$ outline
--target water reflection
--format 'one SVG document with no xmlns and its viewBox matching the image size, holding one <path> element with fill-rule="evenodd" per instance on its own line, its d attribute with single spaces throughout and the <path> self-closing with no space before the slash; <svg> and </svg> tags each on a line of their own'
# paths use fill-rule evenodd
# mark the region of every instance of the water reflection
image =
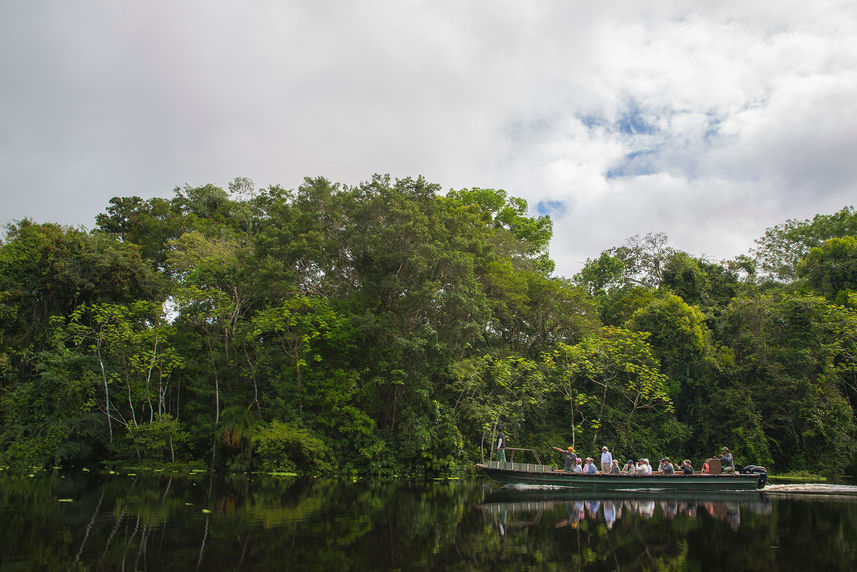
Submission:
<svg viewBox="0 0 857 572">
<path fill-rule="evenodd" d="M 213 569 L 246 570 L 482 570 L 548 568 L 599 570 L 698 569 L 850 569 L 857 556 L 857 496 L 840 487 L 802 497 L 792 488 L 775 493 L 711 493 L 707 496 L 629 493 L 584 495 L 570 491 L 496 489 L 480 481 L 394 482 L 278 479 L 222 479 L 199 474 L 188 478 L 132 475 L 23 478 L 0 475 L 0 569 L 175 570 Z"/>
<path fill-rule="evenodd" d="M 725 522 L 735 531 L 741 526 L 741 512 L 764 515 L 772 512 L 772 503 L 765 493 L 738 493 L 731 495 L 718 494 L 712 497 L 700 496 L 690 497 L 686 494 L 681 497 L 671 496 L 667 493 L 658 495 L 622 493 L 609 494 L 599 493 L 592 494 L 559 491 L 501 489 L 488 495 L 479 507 L 482 511 L 491 516 L 504 540 L 512 526 L 534 526 L 540 523 L 546 514 L 558 516 L 554 524 L 555 528 L 569 527 L 577 529 L 582 521 L 590 521 L 604 524 L 607 530 L 612 530 L 617 521 L 629 516 L 647 520 L 658 518 L 670 521 L 682 515 L 691 521 L 697 519 L 701 512 L 709 517 Z"/>
</svg>

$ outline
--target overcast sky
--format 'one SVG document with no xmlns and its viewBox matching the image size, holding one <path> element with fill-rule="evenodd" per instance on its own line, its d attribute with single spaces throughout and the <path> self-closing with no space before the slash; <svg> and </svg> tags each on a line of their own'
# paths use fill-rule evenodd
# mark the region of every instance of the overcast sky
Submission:
<svg viewBox="0 0 857 572">
<path fill-rule="evenodd" d="M 383 172 L 398 177 L 422 175 L 446 190 L 474 187 L 501 188 L 528 201 L 532 214 L 549 214 L 555 223 L 551 250 L 559 275 L 572 276 L 586 260 L 638 233 L 665 232 L 672 246 L 716 261 L 747 253 L 765 229 L 790 219 L 830 213 L 857 202 L 857 5 L 854 1 L 621 1 L 591 2 L 539 0 L 445 1 L 84 1 L 0 2 L 0 224 L 23 218 L 91 227 L 112 196 L 170 197 L 175 186 L 213 183 L 224 188 L 237 176 L 252 178 L 258 186 L 297 187 L 306 176 L 320 176 L 352 186 Z"/>
</svg>

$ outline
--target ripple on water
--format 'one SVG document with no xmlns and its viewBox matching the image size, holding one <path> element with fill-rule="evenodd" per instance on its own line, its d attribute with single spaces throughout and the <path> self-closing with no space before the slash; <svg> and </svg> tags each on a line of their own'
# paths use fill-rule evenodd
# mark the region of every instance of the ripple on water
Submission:
<svg viewBox="0 0 857 572">
<path fill-rule="evenodd" d="M 843 485 L 819 483 L 792 483 L 790 484 L 770 484 L 764 487 L 763 492 L 779 495 L 814 495 L 837 496 L 850 496 L 857 497 L 857 486 L 853 485 Z"/>
</svg>

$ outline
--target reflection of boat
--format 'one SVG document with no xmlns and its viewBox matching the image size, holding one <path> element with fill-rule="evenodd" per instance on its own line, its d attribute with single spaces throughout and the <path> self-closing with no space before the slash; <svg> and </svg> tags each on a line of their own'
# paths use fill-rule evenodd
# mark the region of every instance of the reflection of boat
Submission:
<svg viewBox="0 0 857 572">
<path fill-rule="evenodd" d="M 613 500 L 617 501 L 630 500 L 651 499 L 651 490 L 620 490 L 586 491 L 578 488 L 564 487 L 549 487 L 513 486 L 497 488 L 487 495 L 480 506 L 499 504 L 521 507 L 529 507 L 544 503 L 558 503 L 578 501 L 605 500 Z M 758 501 L 768 503 L 764 491 L 757 491 L 753 494 L 738 490 L 707 491 L 677 490 L 664 490 L 657 495 L 657 499 L 662 501 L 727 502 L 749 502 Z"/>
<path fill-rule="evenodd" d="M 705 512 L 712 518 L 728 522 L 734 529 L 741 525 L 741 512 L 745 510 L 757 514 L 770 514 L 771 504 L 764 492 L 730 491 L 665 491 L 657 496 L 641 491 L 623 491 L 589 492 L 571 488 L 550 488 L 512 487 L 493 490 L 477 507 L 497 523 L 502 522 L 506 532 L 511 524 L 518 526 L 533 526 L 547 515 L 557 518 L 567 517 L 554 523 L 557 528 L 567 526 L 575 528 L 582 520 L 603 521 L 609 529 L 626 514 L 635 514 L 645 520 L 656 518 L 671 520 L 682 514 L 691 519 L 696 519 L 699 512 Z M 656 507 L 660 507 L 660 512 L 656 513 Z"/>
<path fill-rule="evenodd" d="M 554 469 L 551 465 L 542 465 L 536 456 L 537 463 L 528 463 L 489 461 L 475 465 L 478 472 L 501 483 L 566 487 L 591 491 L 628 490 L 644 490 L 731 491 L 739 490 L 750 491 L 764 487 L 767 477 L 767 473 L 733 474 L 705 474 L 697 473 L 689 475 L 679 474 L 671 475 L 657 474 L 649 475 L 577 474 Z M 522 448 L 517 451 L 530 451 Z"/>
</svg>

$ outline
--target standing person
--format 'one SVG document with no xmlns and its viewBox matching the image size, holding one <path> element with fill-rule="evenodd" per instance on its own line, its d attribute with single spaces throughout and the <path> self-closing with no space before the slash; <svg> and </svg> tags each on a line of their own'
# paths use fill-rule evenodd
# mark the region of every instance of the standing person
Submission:
<svg viewBox="0 0 857 572">
<path fill-rule="evenodd" d="M 601 469 L 602 473 L 606 474 L 610 472 L 612 467 L 613 461 L 612 455 L 609 451 L 607 446 L 603 446 L 601 456 Z"/>
<path fill-rule="evenodd" d="M 573 447 L 569 446 L 566 450 L 556 447 L 551 448 L 565 455 L 565 459 L 564 467 L 566 472 L 573 472 L 575 466 L 579 459 L 577 457 Z"/>
<path fill-rule="evenodd" d="M 500 428 L 497 440 L 497 448 L 496 457 L 497 461 L 506 462 L 505 452 L 506 444 L 506 439 L 504 431 L 502 428 Z"/>
</svg>

